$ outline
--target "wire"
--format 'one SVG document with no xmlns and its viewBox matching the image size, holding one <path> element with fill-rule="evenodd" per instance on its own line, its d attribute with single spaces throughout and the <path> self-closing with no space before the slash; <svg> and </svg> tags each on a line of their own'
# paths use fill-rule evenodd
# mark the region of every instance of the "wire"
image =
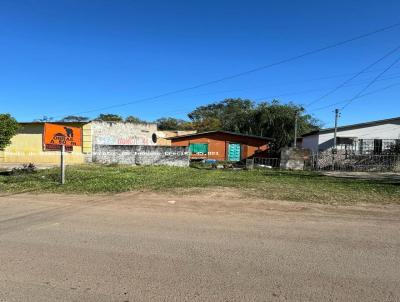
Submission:
<svg viewBox="0 0 400 302">
<path fill-rule="evenodd" d="M 370 95 L 389 89 L 395 86 L 399 86 L 400 84 L 400 82 L 399 82 L 375 90 L 361 95 L 356 98 L 357 99 Z M 342 101 L 334 103 L 321 107 L 314 109 L 311 111 L 308 112 L 311 113 L 325 109 L 332 107 L 336 105 L 345 103 L 348 101 Z"/>
<path fill-rule="evenodd" d="M 325 90 L 330 88 L 329 87 L 325 87 L 323 88 L 318 88 L 305 90 L 292 92 L 287 92 L 269 96 L 267 97 L 262 97 L 256 98 L 253 100 L 261 100 L 274 98 L 284 96 L 292 95 L 305 94 L 313 92 Z M 357 82 L 352 84 L 343 86 L 344 87 L 346 87 L 359 86 L 363 84 L 368 83 L 368 81 L 360 81 L 362 82 Z M 393 77 L 388 77 L 380 79 L 379 81 L 383 81 L 395 79 L 400 77 L 398 76 L 392 76 L 394 75 L 398 75 L 398 73 L 394 73 L 390 75 Z M 346 101 L 342 101 L 343 104 Z"/>
<path fill-rule="evenodd" d="M 269 68 L 287 63 L 308 56 L 333 48 L 358 40 L 362 39 L 375 34 L 392 29 L 396 27 L 400 26 L 400 22 L 364 34 L 348 39 L 309 51 L 303 53 L 295 56 L 262 66 L 242 72 L 231 75 L 218 79 L 206 82 L 185 88 L 171 91 L 151 97 L 149 97 L 130 102 L 112 105 L 96 109 L 78 112 L 70 115 L 74 115 L 85 114 L 105 110 L 116 108 L 139 103 L 151 100 L 153 100 L 172 95 L 207 86 L 253 73 Z M 55 118 L 62 117 L 60 116 L 56 116 Z"/>
<path fill-rule="evenodd" d="M 360 95 L 376 82 L 381 76 L 389 70 L 396 64 L 400 61 L 400 57 L 398 57 L 395 61 L 390 64 L 387 68 L 380 73 L 371 81 L 362 89 L 352 98 L 346 102 L 346 104 L 341 108 L 341 112 L 342 111 L 351 103 L 356 99 L 360 97 Z"/>
<path fill-rule="evenodd" d="M 305 79 L 298 81 L 293 81 L 284 83 L 280 83 L 273 85 L 276 86 L 287 86 L 292 84 L 315 81 L 323 80 L 327 79 L 338 78 L 350 75 L 353 75 L 357 73 L 345 73 L 343 74 L 338 74 L 327 76 L 317 78 Z M 202 96 L 213 95 L 223 93 L 227 93 L 239 91 L 243 91 L 250 90 L 256 88 L 264 88 L 267 86 L 261 85 L 263 86 L 257 85 L 259 86 L 253 86 L 244 88 L 240 88 L 223 90 L 216 91 L 204 93 L 197 93 L 193 95 L 188 95 L 191 96 Z M 365 73 L 372 73 L 377 72 L 383 70 L 383 68 L 378 68 L 380 69 L 369 70 L 371 71 L 365 71 Z M 318 91 L 328 89 L 326 88 L 322 89 L 315 89 L 315 91 Z M 399 73 L 395 73 L 391 75 L 394 75 Z M 269 85 L 268 85 L 269 88 L 271 86 Z M 400 68 L 400 67 L 396 67 L 396 68 Z"/>
<path fill-rule="evenodd" d="M 320 101 L 325 98 L 334 93 L 356 78 L 360 75 L 362 74 L 372 67 L 385 59 L 389 56 L 396 52 L 396 51 L 400 49 L 400 45 L 391 50 L 383 56 L 381 57 L 377 60 L 370 64 L 354 75 L 343 82 L 339 85 L 333 89 L 324 94 L 315 100 L 305 105 L 308 107 Z"/>
<path fill-rule="evenodd" d="M 393 84 L 389 85 L 383 87 L 361 95 L 357 98 L 362 98 L 367 96 L 372 95 L 391 88 L 400 85 L 400 82 L 398 82 Z M 164 114 L 169 115 L 174 114 L 172 115 L 179 114 L 186 114 L 190 111 L 194 109 L 193 108 L 189 108 L 179 107 L 181 108 L 171 111 L 164 112 Z M 343 104 L 348 101 L 339 101 L 341 102 L 336 102 L 325 106 L 316 108 L 311 111 L 307 111 L 309 114 L 336 106 L 336 105 Z M 253 100 L 263 99 L 267 99 L 265 97 L 263 98 L 257 98 Z M 356 85 L 359 85 L 365 83 L 365 82 L 361 83 Z M 355 85 L 350 85 L 353 86 Z"/>
</svg>

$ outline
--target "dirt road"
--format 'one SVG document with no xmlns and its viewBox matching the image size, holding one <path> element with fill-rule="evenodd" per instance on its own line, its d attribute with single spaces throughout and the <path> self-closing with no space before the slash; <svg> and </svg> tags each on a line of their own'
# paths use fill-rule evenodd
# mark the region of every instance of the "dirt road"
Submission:
<svg viewBox="0 0 400 302">
<path fill-rule="evenodd" d="M 338 207 L 297 203 L 244 200 L 236 192 L 220 189 L 201 194 L 181 195 L 146 193 L 132 193 L 113 196 L 19 195 L 0 197 L 0 301 L 244 301 L 400 301 L 400 206 Z"/>
</svg>

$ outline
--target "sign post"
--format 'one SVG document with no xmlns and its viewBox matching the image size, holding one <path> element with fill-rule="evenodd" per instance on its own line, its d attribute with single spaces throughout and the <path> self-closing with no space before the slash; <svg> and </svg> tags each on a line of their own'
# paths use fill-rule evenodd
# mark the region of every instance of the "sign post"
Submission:
<svg viewBox="0 0 400 302">
<path fill-rule="evenodd" d="M 67 146 L 71 151 L 74 146 L 82 146 L 82 133 L 81 128 L 75 127 L 71 127 L 63 125 L 59 125 L 50 123 L 45 123 L 44 128 L 43 139 L 44 145 L 46 150 L 61 150 L 60 157 L 61 178 L 60 180 L 61 184 L 65 184 L 65 168 L 66 156 L 65 152 Z"/>
<path fill-rule="evenodd" d="M 61 145 L 61 184 L 64 184 L 65 182 L 65 157 L 64 159 L 65 151 L 65 145 Z"/>
</svg>

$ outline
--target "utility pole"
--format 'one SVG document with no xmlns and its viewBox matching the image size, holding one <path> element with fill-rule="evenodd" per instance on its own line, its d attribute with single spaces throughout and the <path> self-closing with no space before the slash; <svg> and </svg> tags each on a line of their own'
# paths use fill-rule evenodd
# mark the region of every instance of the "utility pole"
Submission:
<svg viewBox="0 0 400 302">
<path fill-rule="evenodd" d="M 294 142 L 293 147 L 296 148 L 297 146 L 297 140 L 298 124 L 298 112 L 296 109 L 295 113 L 295 117 L 294 132 Z"/>
<path fill-rule="evenodd" d="M 337 152 L 337 133 L 338 119 L 340 115 L 339 110 L 340 109 L 335 109 L 335 118 L 334 135 L 333 143 L 332 156 L 332 163 L 331 170 L 334 170 L 335 166 L 335 155 Z"/>
<path fill-rule="evenodd" d="M 333 146 L 336 151 L 337 145 L 337 133 L 338 119 L 340 115 L 339 110 L 340 109 L 335 109 L 335 118 L 334 135 L 334 146 Z"/>
</svg>

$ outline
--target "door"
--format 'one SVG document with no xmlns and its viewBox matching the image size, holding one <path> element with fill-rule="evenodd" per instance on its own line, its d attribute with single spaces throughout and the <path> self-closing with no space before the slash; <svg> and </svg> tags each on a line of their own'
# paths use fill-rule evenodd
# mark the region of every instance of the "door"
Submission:
<svg viewBox="0 0 400 302">
<path fill-rule="evenodd" d="M 237 143 L 229 143 L 228 152 L 228 160 L 231 161 L 240 161 L 241 159 L 241 145 Z"/>
</svg>

